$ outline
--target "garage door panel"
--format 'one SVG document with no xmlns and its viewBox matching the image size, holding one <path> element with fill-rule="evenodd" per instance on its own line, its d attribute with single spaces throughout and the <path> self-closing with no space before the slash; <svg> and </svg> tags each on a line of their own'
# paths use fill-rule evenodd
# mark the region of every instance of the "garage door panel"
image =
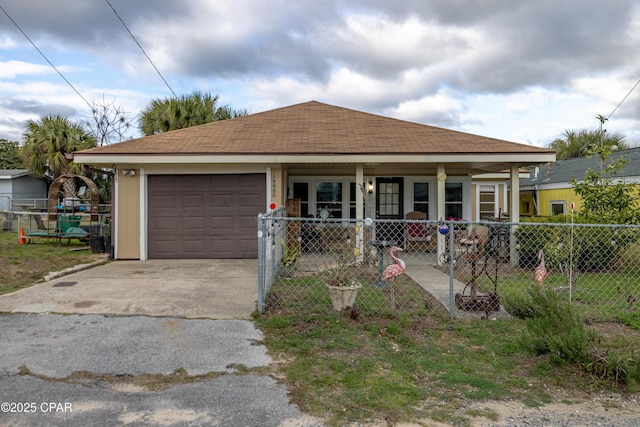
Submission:
<svg viewBox="0 0 640 427">
<path fill-rule="evenodd" d="M 169 218 L 157 217 L 155 221 L 151 226 L 150 224 L 149 230 L 155 232 L 160 232 L 160 233 L 168 231 L 171 232 L 175 232 L 176 226 L 175 218 L 173 217 Z"/>
<path fill-rule="evenodd" d="M 150 175 L 148 185 L 148 253 L 150 258 L 257 258 L 256 218 L 258 214 L 264 211 L 266 204 L 266 180 L 264 174 L 241 174 L 234 175 Z"/>
<path fill-rule="evenodd" d="M 170 194 L 162 194 L 164 195 L 159 195 L 155 201 L 156 203 L 156 209 L 172 209 L 176 206 L 177 202 L 177 198 L 176 195 Z"/>
<path fill-rule="evenodd" d="M 193 258 L 194 257 L 198 257 L 202 254 L 206 253 L 206 249 L 207 243 L 205 238 L 202 236 L 198 238 L 188 239 L 183 241 L 181 249 L 182 253 L 187 257 Z"/>
<path fill-rule="evenodd" d="M 237 201 L 236 205 L 238 205 L 238 203 L 240 207 L 245 206 L 250 206 L 255 205 L 256 201 L 260 199 L 258 194 L 252 193 L 254 194 L 248 194 L 246 195 L 242 194 L 238 194 L 237 197 Z"/>
<path fill-rule="evenodd" d="M 210 203 L 214 206 L 223 207 L 232 207 L 233 205 L 233 195 L 229 194 L 218 194 L 214 195 L 211 195 L 210 199 Z"/>
<path fill-rule="evenodd" d="M 199 209 L 203 209 L 205 205 L 205 196 L 202 194 L 185 194 L 182 198 L 182 205 L 184 209 L 188 209 L 192 208 Z"/>
<path fill-rule="evenodd" d="M 207 228 L 205 225 L 205 219 L 201 217 L 184 217 L 182 220 L 182 231 L 186 233 L 190 233 L 205 234 Z"/>
</svg>

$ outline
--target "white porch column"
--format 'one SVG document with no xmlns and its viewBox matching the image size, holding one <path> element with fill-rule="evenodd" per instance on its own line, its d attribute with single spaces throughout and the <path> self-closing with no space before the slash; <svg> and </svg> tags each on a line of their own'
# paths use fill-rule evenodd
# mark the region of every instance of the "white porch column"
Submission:
<svg viewBox="0 0 640 427">
<path fill-rule="evenodd" d="M 363 165 L 361 164 L 356 164 L 356 218 L 357 220 L 355 230 L 355 243 L 354 254 L 359 262 L 363 260 L 364 248 L 364 239 L 363 222 L 361 221 L 364 217 L 365 208 L 364 203 L 365 197 Z"/>
<path fill-rule="evenodd" d="M 148 255 L 147 236 L 148 236 L 147 229 L 147 217 L 148 219 L 147 210 L 147 176 L 143 168 L 140 168 L 139 173 L 140 195 L 140 237 L 139 235 L 140 243 L 140 260 L 142 261 L 147 260 Z"/>
<path fill-rule="evenodd" d="M 512 165 L 510 172 L 510 221 L 513 223 L 519 223 L 520 219 L 520 213 L 519 209 L 520 205 L 520 201 L 519 194 L 520 190 L 519 183 L 519 165 Z M 515 266 L 519 265 L 516 237 L 515 233 L 518 226 L 512 226 L 510 232 L 510 255 L 511 265 Z"/>
<path fill-rule="evenodd" d="M 436 197 L 437 201 L 436 218 L 438 220 L 443 220 L 445 217 L 445 185 L 447 177 L 444 164 L 437 164 L 437 180 Z M 437 232 L 437 251 L 438 259 L 441 259 L 440 255 L 445 251 L 445 236 Z"/>
</svg>

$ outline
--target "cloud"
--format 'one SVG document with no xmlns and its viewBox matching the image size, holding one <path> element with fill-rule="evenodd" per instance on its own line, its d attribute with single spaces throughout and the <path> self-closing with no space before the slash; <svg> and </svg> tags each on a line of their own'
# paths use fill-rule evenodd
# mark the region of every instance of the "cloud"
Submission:
<svg viewBox="0 0 640 427">
<path fill-rule="evenodd" d="M 449 0 L 445 2 L 369 0 L 288 1 L 237 0 L 230 2 L 159 0 L 109 0 L 177 94 L 207 89 L 224 95 L 226 103 L 255 112 L 312 99 L 381 114 L 500 137 L 537 141 L 570 127 L 588 124 L 596 114 L 611 111 L 640 77 L 640 7 L 632 0 L 611 0 L 605 3 L 580 0 L 517 2 L 510 0 Z M 65 74 L 87 99 L 117 96 L 128 109 L 142 109 L 151 99 L 171 95 L 106 1 L 60 0 L 5 0 L 2 5 L 21 27 Z M 86 107 L 39 58 L 33 48 L 4 15 L 0 13 L 0 91 L 17 102 L 12 111 L 20 116 L 32 100 L 57 112 L 64 102 L 79 115 Z M 614 119 L 624 120 L 625 134 L 639 134 L 640 88 L 616 112 Z"/>
</svg>

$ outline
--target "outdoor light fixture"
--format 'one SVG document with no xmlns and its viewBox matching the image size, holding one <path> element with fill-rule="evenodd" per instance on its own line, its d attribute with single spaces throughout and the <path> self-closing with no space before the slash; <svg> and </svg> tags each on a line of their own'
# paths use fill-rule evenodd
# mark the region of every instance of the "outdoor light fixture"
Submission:
<svg viewBox="0 0 640 427">
<path fill-rule="evenodd" d="M 122 172 L 123 175 L 126 175 L 135 176 L 136 172 L 135 169 L 123 169 Z"/>
<path fill-rule="evenodd" d="M 372 180 L 369 180 L 368 183 L 368 193 L 373 193 L 373 184 Z"/>
</svg>

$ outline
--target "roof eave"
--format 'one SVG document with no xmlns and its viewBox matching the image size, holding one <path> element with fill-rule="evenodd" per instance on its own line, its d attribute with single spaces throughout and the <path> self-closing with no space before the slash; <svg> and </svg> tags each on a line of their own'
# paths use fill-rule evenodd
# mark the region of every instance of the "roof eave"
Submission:
<svg viewBox="0 0 640 427">
<path fill-rule="evenodd" d="M 74 161 L 81 164 L 106 165 L 134 163 L 139 164 L 174 164 L 257 163 L 273 164 L 284 163 L 366 163 L 463 163 L 467 162 L 474 163 L 483 158 L 485 162 L 496 163 L 531 164 L 555 161 L 555 153 L 490 153 L 440 154 L 281 154 L 160 154 L 153 155 L 145 154 L 94 154 L 77 152 L 74 157 Z"/>
</svg>

